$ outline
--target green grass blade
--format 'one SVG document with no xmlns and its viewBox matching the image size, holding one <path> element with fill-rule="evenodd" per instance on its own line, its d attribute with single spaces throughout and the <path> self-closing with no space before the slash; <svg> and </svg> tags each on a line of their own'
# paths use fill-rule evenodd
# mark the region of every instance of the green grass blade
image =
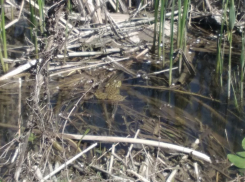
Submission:
<svg viewBox="0 0 245 182">
<path fill-rule="evenodd" d="M 44 22 L 43 7 L 43 0 L 38 0 L 39 10 L 39 14 L 40 20 L 39 18 L 40 30 L 43 35 L 44 30 L 44 26 L 43 22 Z"/>
<path fill-rule="evenodd" d="M 245 52 L 245 47 L 244 49 L 245 43 L 245 37 L 243 32 L 242 41 L 242 48 L 240 61 L 241 65 L 240 64 L 241 73 L 240 88 L 240 94 L 241 104 L 243 107 L 243 87 L 244 73 L 244 69 L 245 55 L 244 56 Z"/>
<path fill-rule="evenodd" d="M 165 7 L 165 3 L 164 0 L 161 0 L 161 5 L 160 20 L 159 30 L 158 45 L 158 55 L 160 58 L 161 54 L 161 49 L 162 49 L 161 45 L 163 45 L 160 43 L 163 43 L 162 40 L 163 35 L 164 37 L 163 33 L 164 25 L 163 19 L 164 20 Z"/>
<path fill-rule="evenodd" d="M 153 43 L 152 52 L 155 53 L 156 44 L 155 46 L 156 40 L 157 30 L 157 26 L 158 14 L 159 0 L 156 0 L 155 3 L 155 10 L 154 15 L 155 19 L 154 26 L 154 32 Z"/>
<path fill-rule="evenodd" d="M 5 66 L 5 62 L 4 64 L 2 53 L 1 46 L 0 47 L 0 59 L 2 67 L 4 74 L 6 71 Z"/>
<path fill-rule="evenodd" d="M 172 74 L 173 58 L 173 49 L 174 45 L 173 38 L 174 30 L 173 32 L 174 25 L 173 27 L 174 23 L 174 10 L 175 0 L 173 0 L 172 5 L 171 20 L 171 31 L 170 46 L 170 66 L 169 70 L 170 68 L 169 73 L 169 86 L 172 85 Z"/>
<path fill-rule="evenodd" d="M 181 0 L 178 0 L 178 27 L 177 42 L 177 46 L 179 49 L 180 45 L 181 33 Z"/>
<path fill-rule="evenodd" d="M 7 49 L 6 33 L 5 30 L 5 19 L 4 4 L 4 0 L 1 0 L 1 8 L 2 6 L 1 11 L 1 34 L 3 46 L 3 55 L 1 55 L 5 58 L 8 58 Z M 8 70 L 8 64 L 6 64 L 2 61 L 4 60 L 0 61 L 2 62 L 2 65 L 5 70 L 6 73 Z"/>
<path fill-rule="evenodd" d="M 235 13 L 234 0 L 230 0 L 229 15 L 229 27 L 230 31 L 233 30 L 235 24 L 236 18 Z"/>
</svg>

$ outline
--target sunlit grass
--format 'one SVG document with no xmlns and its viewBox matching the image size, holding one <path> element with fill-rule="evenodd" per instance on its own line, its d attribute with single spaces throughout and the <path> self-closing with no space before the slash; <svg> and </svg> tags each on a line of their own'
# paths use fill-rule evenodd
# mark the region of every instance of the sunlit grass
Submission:
<svg viewBox="0 0 245 182">
<path fill-rule="evenodd" d="M 0 47 L 0 59 L 2 67 L 4 74 L 6 71 L 5 64 L 3 59 L 1 45 Z"/>
<path fill-rule="evenodd" d="M 163 43 L 164 39 L 164 24 L 165 8 L 165 0 L 161 0 L 160 15 L 159 31 L 158 42 L 158 53 L 159 59 L 161 56 L 165 56 L 163 54 L 164 51 L 161 50 L 164 50 L 164 45 L 163 47 L 164 41 Z"/>
<path fill-rule="evenodd" d="M 181 31 L 181 0 L 178 0 L 178 13 L 179 11 L 178 16 L 178 25 L 177 40 L 177 47 L 180 47 L 180 41 L 181 35 L 180 37 Z"/>
<path fill-rule="evenodd" d="M 44 25 L 45 27 L 44 22 L 44 16 L 43 12 L 44 2 L 43 0 L 38 0 L 39 10 L 39 19 L 40 17 L 39 22 L 40 30 L 43 35 L 44 29 Z"/>
<path fill-rule="evenodd" d="M 228 100 L 230 99 L 231 91 L 231 63 L 232 47 L 232 32 L 234 27 L 235 21 L 236 20 L 235 13 L 234 0 L 231 0 L 229 6 L 229 26 L 228 26 L 229 28 L 228 33 L 229 49 L 229 57 L 228 74 Z"/>
<path fill-rule="evenodd" d="M 3 58 L 7 58 L 8 57 L 7 52 L 7 43 L 6 39 L 5 24 L 5 20 L 4 5 L 4 0 L 1 0 L 1 27 L 1 38 L 0 42 L 2 42 L 3 55 L 2 56 L 2 51 L 1 53 L 2 49 L 1 51 L 0 49 L 1 54 L 0 56 L 1 62 L 3 69 L 4 72 L 7 72 L 8 70 L 8 64 L 5 64 L 3 60 Z"/>
<path fill-rule="evenodd" d="M 159 0 L 155 0 L 154 7 L 154 19 L 155 17 L 154 26 L 154 32 L 153 41 L 152 52 L 155 53 L 156 47 L 157 33 L 157 26 L 158 18 L 158 14 Z"/>
<path fill-rule="evenodd" d="M 69 12 L 71 13 L 72 5 L 71 4 L 71 0 L 68 0 L 67 3 L 67 7 Z"/>
<path fill-rule="evenodd" d="M 174 45 L 173 38 L 174 32 L 173 30 L 174 26 L 173 28 L 174 22 L 174 8 L 175 0 L 173 0 L 172 5 L 171 20 L 171 31 L 170 46 L 170 61 L 169 76 L 169 85 L 172 85 L 172 74 L 173 58 L 173 49 Z"/>
<path fill-rule="evenodd" d="M 29 3 L 30 5 L 30 9 L 31 15 L 30 17 L 32 29 L 31 30 L 31 36 L 33 43 L 34 41 L 35 49 L 35 54 L 37 56 L 35 56 L 37 60 L 39 58 L 38 53 L 37 38 L 37 29 L 36 31 L 37 27 L 37 22 L 34 16 L 35 16 L 35 14 L 34 10 L 35 10 L 31 3 Z"/>
<path fill-rule="evenodd" d="M 244 56 L 245 52 L 245 47 L 244 49 L 245 43 L 245 37 L 243 32 L 242 39 L 242 48 L 241 53 L 240 64 L 241 76 L 240 80 L 241 78 L 240 85 L 240 93 L 241 105 L 243 108 L 243 87 L 244 75 L 244 71 L 245 67 L 244 69 L 245 55 Z"/>
<path fill-rule="evenodd" d="M 225 0 L 222 1 L 222 6 L 224 10 L 223 14 L 223 18 L 221 20 L 221 26 L 220 33 L 218 39 L 217 47 L 216 68 L 216 75 L 219 76 L 220 81 L 220 85 L 222 88 L 223 82 L 222 74 L 223 72 L 223 63 L 222 50 L 221 52 L 222 48 L 222 43 L 224 28 L 224 24 L 226 19 L 226 15 L 227 3 L 225 3 Z"/>
<path fill-rule="evenodd" d="M 185 52 L 185 48 L 184 44 L 186 43 L 185 37 L 186 27 L 186 21 L 188 12 L 188 8 L 189 2 L 188 0 L 184 0 L 184 8 L 181 19 L 177 21 L 181 21 L 179 30 L 177 31 L 180 31 L 180 36 L 178 37 L 179 41 L 179 45 L 178 49 L 179 48 L 184 52 Z M 182 62 L 182 53 L 179 58 L 179 72 L 181 72 Z M 179 13 L 181 13 L 180 11 Z"/>
</svg>

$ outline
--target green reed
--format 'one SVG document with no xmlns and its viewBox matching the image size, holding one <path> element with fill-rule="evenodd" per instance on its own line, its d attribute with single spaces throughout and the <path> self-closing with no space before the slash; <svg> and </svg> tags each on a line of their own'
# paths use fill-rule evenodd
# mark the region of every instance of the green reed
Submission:
<svg viewBox="0 0 245 182">
<path fill-rule="evenodd" d="M 37 22 L 35 16 L 35 12 L 34 12 L 35 10 L 31 3 L 32 2 L 29 2 L 30 6 L 30 10 L 31 14 L 30 16 L 31 24 L 32 29 L 31 27 L 31 36 L 32 40 L 34 43 L 35 47 L 35 51 L 36 59 L 38 59 L 38 54 L 37 39 Z M 34 30 L 35 28 L 35 32 Z"/>
<path fill-rule="evenodd" d="M 237 110 L 239 110 L 239 105 L 237 99 L 237 94 L 239 90 L 238 91 L 236 86 L 235 88 L 236 85 L 234 87 L 234 83 L 235 85 L 236 83 L 235 79 L 236 77 L 235 73 L 233 74 L 234 76 L 233 75 L 234 81 L 231 80 L 231 85 L 234 96 L 234 104 Z"/>
<path fill-rule="evenodd" d="M 222 50 L 221 52 L 222 48 L 222 40 L 224 36 L 223 37 L 224 33 L 223 35 L 224 29 L 224 24 L 226 19 L 227 3 L 225 3 L 225 0 L 222 1 L 222 6 L 224 11 L 223 13 L 223 17 L 221 21 L 221 25 L 220 34 L 217 41 L 217 48 L 216 65 L 216 76 L 219 76 L 220 81 L 220 85 L 222 88 L 223 82 L 222 74 L 223 72 L 223 63 Z"/>
<path fill-rule="evenodd" d="M 228 100 L 230 99 L 231 85 L 231 63 L 232 47 L 232 33 L 234 26 L 236 18 L 235 13 L 234 0 L 231 0 L 229 6 L 229 21 L 228 25 L 229 23 L 228 29 L 229 27 L 228 33 L 229 49 L 229 57 L 228 74 Z"/>
<path fill-rule="evenodd" d="M 170 66 L 169 70 L 170 68 L 169 73 L 169 86 L 172 85 L 172 74 L 173 58 L 173 49 L 174 45 L 173 38 L 174 32 L 173 30 L 174 26 L 173 28 L 174 20 L 174 10 L 175 0 L 173 0 L 172 3 L 171 18 L 171 30 L 170 45 Z"/>
<path fill-rule="evenodd" d="M 1 0 L 1 39 L 3 51 L 3 56 L 1 52 L 1 62 L 4 72 L 8 71 L 8 64 L 5 64 L 3 60 L 3 58 L 7 58 L 8 57 L 7 52 L 7 43 L 6 39 L 5 24 L 5 19 L 4 4 L 4 0 Z"/>
<path fill-rule="evenodd" d="M 0 47 L 0 59 L 2 67 L 4 74 L 6 71 L 5 64 L 3 59 L 1 45 Z"/>
<path fill-rule="evenodd" d="M 68 0 L 67 4 L 67 8 L 70 13 L 71 13 L 72 5 L 71 6 L 71 2 L 72 1 Z"/>
<path fill-rule="evenodd" d="M 243 106 L 243 86 L 244 76 L 244 72 L 245 66 L 244 68 L 245 58 L 245 54 L 244 56 L 245 52 L 245 47 L 244 49 L 245 45 L 245 37 L 243 32 L 242 39 L 242 47 L 240 61 L 241 79 L 240 77 L 240 92 L 241 106 Z"/>
<path fill-rule="evenodd" d="M 178 16 L 178 26 L 177 41 L 177 46 L 179 49 L 180 45 L 180 41 L 181 35 L 180 37 L 181 31 L 181 0 L 178 0 L 178 13 L 179 11 Z"/>
<path fill-rule="evenodd" d="M 161 3 L 158 1 L 160 0 L 156 0 L 154 6 L 155 4 L 155 10 L 154 15 L 155 19 L 154 24 L 154 32 L 153 41 L 152 52 L 158 54 L 159 58 L 162 57 L 163 60 L 164 58 L 165 51 L 164 48 L 164 31 L 165 13 L 165 6 L 166 2 L 165 0 L 161 0 Z M 158 10 L 159 4 L 161 4 L 160 10 L 160 18 L 159 27 L 157 27 L 158 21 Z M 158 44 L 157 53 L 156 51 L 156 40 L 157 40 Z M 157 30 L 158 32 L 158 38 L 157 35 Z"/>
<path fill-rule="evenodd" d="M 158 54 L 159 58 L 161 55 L 162 57 L 164 53 L 163 49 L 164 50 L 163 44 L 164 36 L 164 25 L 165 9 L 165 0 L 161 0 L 160 16 L 159 30 L 158 43 Z"/>
<path fill-rule="evenodd" d="M 185 47 L 186 41 L 185 37 L 186 29 L 186 23 L 188 11 L 189 0 L 184 0 L 184 7 L 182 15 L 182 17 L 177 20 L 181 22 L 177 24 L 181 24 L 180 25 L 178 28 L 178 36 L 179 34 L 177 42 L 179 42 L 179 46 L 178 48 L 182 50 L 184 53 L 185 51 L 185 49 L 186 45 Z M 182 58 L 182 54 L 180 54 L 179 59 L 179 72 L 181 72 Z M 181 12 L 178 13 L 181 14 Z M 180 15 L 179 16 L 180 18 Z"/>
<path fill-rule="evenodd" d="M 177 37 L 181 40 L 179 40 L 180 44 L 180 48 L 183 48 L 183 43 L 186 27 L 186 22 L 188 11 L 188 6 L 189 2 L 190 1 L 186 0 L 184 2 L 184 7 L 183 14 L 180 20 L 178 21 L 181 21 L 180 26 L 180 31 L 179 29 L 180 33 L 180 37 Z M 179 13 L 181 13 L 180 11 Z"/>
<path fill-rule="evenodd" d="M 44 16 L 43 11 L 44 13 L 43 9 L 44 5 L 44 1 L 42 0 L 38 0 L 39 10 L 39 23 L 41 34 L 43 34 L 44 30 L 44 25 L 45 27 L 44 22 Z"/>
<path fill-rule="evenodd" d="M 155 0 L 154 9 L 155 10 L 154 13 L 155 20 L 154 21 L 154 32 L 153 41 L 152 52 L 155 53 L 156 46 L 157 32 L 157 26 L 158 18 L 158 14 L 159 0 Z"/>
<path fill-rule="evenodd" d="M 227 3 L 225 3 L 225 0 L 223 0 L 222 3 L 222 8 L 224 11 L 222 15 L 223 17 L 221 21 L 221 27 L 219 37 L 217 44 L 217 57 L 216 61 L 217 59 L 216 68 L 216 74 L 219 74 L 221 62 L 222 62 L 221 50 L 223 34 L 224 29 L 224 25 L 226 17 Z"/>
</svg>

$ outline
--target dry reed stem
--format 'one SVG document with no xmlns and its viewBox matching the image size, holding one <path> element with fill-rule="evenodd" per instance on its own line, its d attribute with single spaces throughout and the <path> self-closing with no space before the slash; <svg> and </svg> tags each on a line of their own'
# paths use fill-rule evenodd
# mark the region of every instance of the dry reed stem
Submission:
<svg viewBox="0 0 245 182">
<path fill-rule="evenodd" d="M 58 134 L 56 135 L 66 137 L 71 139 L 80 140 L 83 136 L 83 140 L 88 141 L 97 141 L 109 143 L 110 142 L 121 142 L 142 144 L 156 147 L 165 148 L 189 154 L 191 154 L 207 162 L 212 163 L 210 157 L 205 154 L 202 153 L 189 148 L 184 147 L 172 144 L 156 141 L 141 139 L 128 138 L 120 137 L 99 136 L 89 135 L 84 135 L 86 136 L 80 135 L 68 134 L 62 133 L 64 134 Z"/>
</svg>

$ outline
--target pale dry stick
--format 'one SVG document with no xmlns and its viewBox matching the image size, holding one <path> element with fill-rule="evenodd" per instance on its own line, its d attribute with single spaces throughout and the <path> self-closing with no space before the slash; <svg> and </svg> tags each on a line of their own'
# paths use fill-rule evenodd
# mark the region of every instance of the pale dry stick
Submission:
<svg viewBox="0 0 245 182">
<path fill-rule="evenodd" d="M 96 158 L 97 162 L 99 160 L 105 155 L 113 149 L 111 147 L 109 150 L 105 152 L 97 159 Z M 120 143 L 119 142 L 114 145 L 116 146 Z M 131 135 L 129 135 L 125 138 L 127 138 Z"/>
<path fill-rule="evenodd" d="M 0 77 L 0 81 L 5 80 L 18 74 L 21 73 L 26 70 L 30 68 L 35 65 L 36 65 L 37 61 L 38 60 L 33 60 L 29 61 L 29 62 L 25 64 L 20 66 L 12 71 L 9 72 Z M 40 62 L 43 60 L 39 59 Z"/>
<path fill-rule="evenodd" d="M 80 66 L 85 63 L 77 62 L 67 62 L 66 64 L 62 65 L 58 65 L 58 64 L 53 66 L 49 66 L 49 71 L 54 71 L 67 68 L 71 68 L 76 66 Z"/>
<path fill-rule="evenodd" d="M 19 78 L 19 91 L 18 96 L 19 94 L 18 99 L 18 123 L 19 127 L 18 131 L 19 137 L 21 134 L 21 94 L 22 80 L 23 79 Z"/>
<path fill-rule="evenodd" d="M 141 25 L 145 25 L 145 24 L 153 21 L 155 19 L 153 18 L 146 18 L 148 19 L 139 20 L 141 21 L 130 22 L 124 23 L 126 22 L 120 23 L 117 24 L 117 25 L 119 28 L 132 27 L 134 28 Z M 83 28 L 78 30 L 83 30 L 84 33 L 80 33 L 79 37 L 84 37 L 88 36 L 92 34 L 94 34 L 94 32 L 99 28 L 93 29 L 95 28 Z M 104 28 L 105 29 L 108 31 L 112 30 L 111 29 L 111 26 L 107 25 L 100 27 L 100 29 Z M 78 39 L 77 37 L 74 41 Z M 87 30 L 86 32 L 84 31 Z"/>
<path fill-rule="evenodd" d="M 212 162 L 209 156 L 198 151 L 188 148 L 172 144 L 156 141 L 149 140 L 143 139 L 139 139 L 120 137 L 101 136 L 88 135 L 82 136 L 84 135 L 78 135 L 62 133 L 58 133 L 57 136 L 62 136 L 62 135 L 67 138 L 78 140 L 80 140 L 83 136 L 83 140 L 90 141 L 97 141 L 109 143 L 118 142 L 130 143 L 141 144 L 152 146 L 174 150 L 184 153 L 191 154 L 207 162 L 212 163 Z"/>
<path fill-rule="evenodd" d="M 176 174 L 178 169 L 179 169 L 179 165 L 176 166 L 176 167 L 171 173 L 166 181 L 167 182 L 172 182 L 174 177 L 175 177 Z"/>
<path fill-rule="evenodd" d="M 7 3 L 10 5 L 15 7 L 16 5 L 17 4 L 10 1 L 11 0 L 6 0 L 6 4 Z"/>
<path fill-rule="evenodd" d="M 7 162 L 1 163 L 1 166 L 9 164 L 9 161 L 11 157 L 10 157 L 5 161 Z M 12 156 L 12 153 L 11 154 Z"/>
<path fill-rule="evenodd" d="M 101 6 L 100 0 L 96 0 L 96 3 L 97 7 L 100 7 L 98 8 L 97 9 L 98 20 L 101 25 L 103 23 L 101 14 L 101 10 L 100 6 Z"/>
<path fill-rule="evenodd" d="M 136 58 L 138 58 L 144 55 L 148 52 L 149 52 L 149 48 L 147 48 L 145 49 L 136 56 Z"/>
<path fill-rule="evenodd" d="M 132 167 L 135 171 L 136 167 L 132 156 L 132 153 L 129 154 L 130 161 L 131 160 Z"/>
<path fill-rule="evenodd" d="M 46 150 L 48 150 L 45 156 L 47 156 L 45 162 L 43 166 L 45 167 L 41 170 L 46 171 L 47 163 L 49 164 L 49 160 L 48 155 L 49 157 L 51 150 L 52 152 L 53 142 L 52 145 L 50 145 L 48 149 Z M 40 153 L 42 153 L 42 149 L 44 149 L 44 147 L 41 148 L 40 146 Z M 52 171 L 51 170 L 51 172 L 52 172 Z"/>
<path fill-rule="evenodd" d="M 126 165 L 125 161 L 114 152 L 114 153 L 111 154 L 114 155 L 115 159 L 116 158 L 126 166 Z"/>
<path fill-rule="evenodd" d="M 121 31 L 120 27 L 118 25 L 115 21 L 110 15 L 107 10 L 106 12 L 105 10 L 105 15 L 109 20 L 113 29 L 114 29 L 115 34 L 120 38 L 124 38 L 118 33 L 117 28 L 120 32 Z"/>
<path fill-rule="evenodd" d="M 129 0 L 128 3 L 129 8 L 133 7 L 132 6 L 132 4 L 131 0 Z"/>
<path fill-rule="evenodd" d="M 128 150 L 128 152 L 126 156 L 126 160 L 125 158 L 126 161 L 126 165 L 128 163 L 128 159 L 130 154 L 133 147 L 133 144 L 131 144 Z M 137 138 L 140 131 L 139 129 L 138 129 L 134 137 L 135 138 Z"/>
<path fill-rule="evenodd" d="M 200 182 L 200 179 L 199 176 L 200 178 L 199 174 L 198 163 L 196 162 L 194 162 L 194 167 L 197 180 L 197 182 Z"/>
<path fill-rule="evenodd" d="M 15 138 L 14 139 L 3 146 L 0 147 L 0 151 L 1 150 L 6 147 L 7 147 L 4 151 L 0 156 L 0 158 L 2 158 L 6 157 L 6 156 L 8 152 L 8 151 L 12 146 L 13 145 L 15 144 L 15 141 L 19 141 L 19 137 Z"/>
<path fill-rule="evenodd" d="M 51 9 L 64 1 L 66 0 L 60 0 L 60 1 L 55 3 L 51 6 L 50 6 L 46 12 L 47 12 Z"/>
<path fill-rule="evenodd" d="M 77 3 L 78 8 L 84 19 L 85 21 L 85 18 L 86 14 L 85 9 L 82 3 L 82 0 L 78 0 L 76 1 Z M 74 2 L 74 1 L 73 0 L 73 2 Z M 80 15 L 79 14 L 79 16 L 80 16 Z"/>
<path fill-rule="evenodd" d="M 97 146 L 97 143 L 94 143 L 94 144 L 90 146 L 86 149 L 75 156 L 74 157 L 63 164 L 58 168 L 46 176 L 41 180 L 42 182 L 49 179 L 51 177 L 64 168 L 68 165 L 70 164 L 77 159 L 83 155 L 87 152 L 92 149 L 96 146 Z"/>
<path fill-rule="evenodd" d="M 96 67 L 107 64 L 111 63 L 109 62 L 103 62 L 105 63 L 100 63 L 87 66 L 82 66 L 74 68 L 67 70 L 61 71 L 57 73 L 50 74 L 50 77 L 61 74 L 74 71 L 82 69 L 88 69 Z M 125 57 L 127 58 L 124 58 L 116 60 L 117 61 L 122 61 L 130 59 L 128 58 L 130 57 Z M 1 77 L 0 80 L 1 82 Z"/>
<path fill-rule="evenodd" d="M 141 50 L 139 49 L 144 49 L 145 46 L 143 45 L 135 47 L 134 48 L 123 51 L 123 55 L 125 55 Z"/>
<path fill-rule="evenodd" d="M 112 167 L 114 162 L 114 155 L 113 155 L 115 152 L 115 146 L 113 143 L 112 148 L 112 154 L 110 159 L 109 170 L 108 171 L 110 175 L 112 171 Z"/>
<path fill-rule="evenodd" d="M 37 61 L 38 60 L 30 60 L 29 62 L 23 65 L 22 65 L 15 69 L 11 71 L 0 77 L 0 81 L 2 81 L 10 78 L 18 74 L 23 72 L 24 71 L 25 71 L 35 65 L 36 65 Z M 105 64 L 109 64 L 111 62 L 105 62 L 96 64 L 92 65 L 86 66 L 81 66 L 67 70 L 61 71 L 56 73 L 50 74 L 50 77 L 55 76 L 60 74 L 69 72 L 74 71 L 81 69 L 87 69 L 100 66 Z M 115 61 L 115 62 L 127 60 L 130 58 L 128 57 L 120 59 L 119 59 Z M 42 61 L 42 59 L 39 59 L 40 64 Z"/>
<path fill-rule="evenodd" d="M 60 20 L 64 25 L 65 23 L 65 28 L 67 26 L 73 31 L 77 34 L 81 33 L 74 27 L 74 26 L 67 22 L 64 18 L 60 17 L 59 21 Z"/>
<path fill-rule="evenodd" d="M 14 173 L 14 177 L 15 181 L 19 181 L 19 177 L 22 169 L 22 164 L 23 164 L 25 160 L 25 156 L 27 148 L 28 140 L 31 133 L 31 131 L 30 130 L 26 132 L 25 136 L 23 136 L 23 143 L 19 143 L 18 147 L 20 148 L 19 151 L 20 149 L 18 157 L 18 162 L 16 162 L 15 172 Z"/>
<path fill-rule="evenodd" d="M 114 62 L 112 63 L 119 67 L 119 69 L 132 76 L 133 77 L 137 76 L 135 75 L 137 74 L 132 71 L 128 69 L 127 68 L 116 61 L 109 56 L 107 56 L 108 59 L 112 62 Z"/>
<path fill-rule="evenodd" d="M 38 181 L 40 181 L 43 177 L 42 173 L 40 169 L 37 165 L 35 165 L 31 167 L 34 172 L 35 170 L 35 173 L 34 173 Z"/>
<path fill-rule="evenodd" d="M 171 182 L 176 174 L 179 167 L 179 165 L 176 166 L 176 167 L 171 173 L 167 180 L 167 182 Z M 194 147 L 196 147 L 199 143 L 200 142 L 199 139 L 196 139 L 194 143 L 191 145 Z M 181 159 L 182 160 L 186 160 L 188 157 L 188 155 L 184 155 Z"/>
<path fill-rule="evenodd" d="M 146 165 L 147 169 L 146 167 L 147 171 L 146 169 L 147 174 L 144 175 L 148 177 L 146 178 L 149 179 L 149 170 L 153 167 L 148 167 L 153 165 L 152 164 L 153 160 L 150 154 L 148 153 L 150 152 L 147 152 L 144 145 L 142 143 L 142 147 L 145 153 L 146 159 L 145 158 L 146 163 L 145 161 Z"/>
<path fill-rule="evenodd" d="M 227 130 L 225 128 L 225 133 L 226 139 L 230 149 L 231 149 L 231 148 L 228 136 Z"/>
<path fill-rule="evenodd" d="M 113 9 L 116 11 L 116 6 L 114 2 L 112 1 L 114 0 L 109 0 L 110 3 Z"/>
<path fill-rule="evenodd" d="M 169 71 L 171 69 L 167 69 L 160 71 L 147 74 L 149 75 L 155 75 L 163 73 Z M 174 70 L 178 69 L 178 67 L 173 67 L 172 70 Z"/>
<path fill-rule="evenodd" d="M 58 24 L 65 29 L 66 29 L 66 25 L 65 25 L 61 22 L 59 20 Z M 78 35 L 77 34 L 76 32 L 71 32 L 73 31 L 69 32 L 74 35 Z M 71 30 L 70 28 L 69 31 Z"/>
<path fill-rule="evenodd" d="M 19 21 L 21 15 L 24 5 L 24 0 L 22 0 L 22 1 L 19 14 L 17 19 L 15 19 L 7 24 L 5 25 L 5 29 L 9 28 L 10 27 Z"/>
<path fill-rule="evenodd" d="M 133 18 L 142 10 L 151 2 L 148 2 L 148 3 L 142 6 L 143 7 L 139 6 L 139 7 L 135 13 L 133 14 L 132 18 Z M 141 2 L 140 5 L 142 4 Z"/>
<path fill-rule="evenodd" d="M 15 163 L 13 162 L 15 161 L 17 156 L 18 156 L 19 152 L 19 148 L 18 147 L 15 151 L 15 152 L 11 160 L 11 163 Z"/>
<path fill-rule="evenodd" d="M 57 55 L 57 58 L 61 58 L 59 59 L 66 57 L 74 57 L 85 56 L 89 56 L 102 55 L 114 53 L 117 53 L 121 51 L 119 48 L 113 48 L 109 49 L 105 49 L 104 51 L 90 52 L 80 52 L 68 53 L 68 55 L 67 56 L 61 55 Z"/>
<path fill-rule="evenodd" d="M 158 162 L 160 162 L 164 165 L 167 166 L 167 164 L 159 157 L 156 159 L 160 161 Z"/>
<path fill-rule="evenodd" d="M 129 170 L 128 168 L 127 172 L 132 174 L 138 178 L 139 178 L 140 181 L 147 182 L 151 182 L 145 178 L 134 171 L 133 170 Z"/>
<path fill-rule="evenodd" d="M 27 1 L 30 5 L 31 3 L 31 6 L 37 8 L 35 9 L 39 10 L 39 5 L 37 4 L 32 0 L 26 0 L 26 3 Z M 45 12 L 46 11 L 42 12 L 45 13 Z"/>
<path fill-rule="evenodd" d="M 95 17 L 98 17 L 97 12 L 95 10 L 94 4 L 92 0 L 83 1 L 85 2 L 85 5 L 90 15 L 92 15 L 91 19 L 92 17 L 92 22 L 95 23 L 99 23 L 98 19 Z"/>
<path fill-rule="evenodd" d="M 147 168 L 146 172 L 145 177 L 146 175 L 146 179 L 149 179 L 151 174 L 152 175 L 155 173 L 152 173 L 152 169 L 154 169 L 153 166 L 153 160 L 150 154 L 148 153 L 150 152 L 146 153 L 147 157 L 146 156 L 145 162 L 147 167 L 146 170 Z"/>
<path fill-rule="evenodd" d="M 205 0 L 206 4 L 207 4 L 208 8 L 212 14 L 212 8 L 210 4 L 209 0 Z"/>
</svg>

